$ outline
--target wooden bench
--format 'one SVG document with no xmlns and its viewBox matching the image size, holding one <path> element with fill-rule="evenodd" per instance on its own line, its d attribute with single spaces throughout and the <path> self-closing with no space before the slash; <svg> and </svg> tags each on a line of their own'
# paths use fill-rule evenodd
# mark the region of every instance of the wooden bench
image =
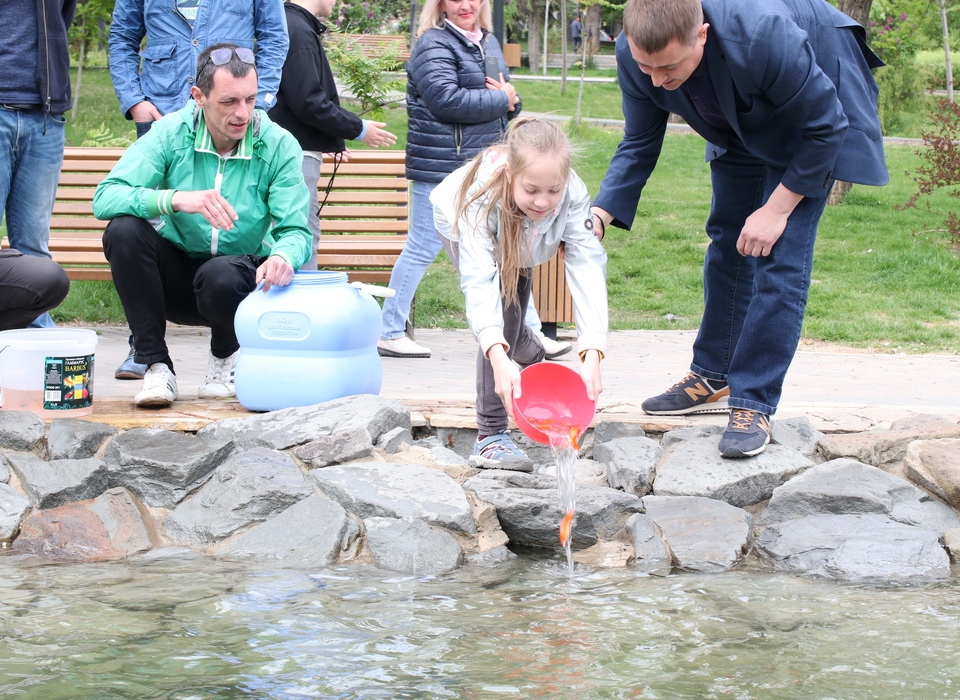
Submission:
<svg viewBox="0 0 960 700">
<path fill-rule="evenodd" d="M 321 213 L 321 236 L 317 261 L 321 269 L 344 270 L 350 280 L 386 284 L 406 241 L 408 204 L 408 182 L 405 176 L 404 152 L 397 150 L 355 150 L 350 161 L 339 166 L 329 195 Z M 123 148 L 66 148 L 50 229 L 49 248 L 54 259 L 63 266 L 72 280 L 111 280 L 110 270 L 102 249 L 102 234 L 107 222 L 94 219 L 92 212 L 92 199 L 96 187 L 106 176 L 123 153 Z M 535 290 L 535 297 L 543 322 L 573 322 L 572 307 L 557 258 L 537 269 L 542 283 Z M 321 201 L 334 168 L 332 162 L 324 161 L 317 195 Z M 2 248 L 10 245 L 4 238 Z"/>
<path fill-rule="evenodd" d="M 401 63 L 405 63 L 410 56 L 406 35 L 389 34 L 385 35 L 375 34 L 332 34 L 324 41 L 333 40 L 331 41 L 344 40 L 349 43 L 356 43 L 366 56 L 394 56 Z"/>
</svg>

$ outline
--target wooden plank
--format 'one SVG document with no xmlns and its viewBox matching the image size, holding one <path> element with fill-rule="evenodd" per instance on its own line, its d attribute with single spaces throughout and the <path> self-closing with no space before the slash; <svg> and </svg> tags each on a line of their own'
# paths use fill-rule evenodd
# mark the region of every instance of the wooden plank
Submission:
<svg viewBox="0 0 960 700">
<path fill-rule="evenodd" d="M 318 265 L 324 268 L 330 267 L 343 268 L 350 267 L 354 268 L 369 267 L 387 267 L 392 268 L 396 261 L 397 255 L 386 255 L 374 254 L 356 255 L 328 254 L 321 252 L 318 255 Z"/>
</svg>

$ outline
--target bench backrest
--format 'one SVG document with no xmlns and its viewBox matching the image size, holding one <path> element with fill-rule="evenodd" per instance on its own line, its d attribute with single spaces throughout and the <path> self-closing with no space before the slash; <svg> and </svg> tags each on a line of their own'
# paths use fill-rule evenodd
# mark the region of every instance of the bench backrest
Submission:
<svg viewBox="0 0 960 700">
<path fill-rule="evenodd" d="M 346 269 L 353 280 L 386 282 L 406 239 L 408 189 L 404 169 L 404 152 L 395 150 L 369 151 L 353 151 L 352 161 L 340 165 L 321 217 L 320 266 L 326 269 Z M 111 279 L 109 267 L 103 254 L 101 237 L 107 222 L 96 220 L 92 213 L 92 199 L 96 187 L 106 176 L 124 152 L 123 148 L 66 148 L 50 229 L 50 249 L 53 256 L 75 280 Z M 322 165 L 318 196 L 321 201 L 334 165 L 326 161 Z"/>
</svg>

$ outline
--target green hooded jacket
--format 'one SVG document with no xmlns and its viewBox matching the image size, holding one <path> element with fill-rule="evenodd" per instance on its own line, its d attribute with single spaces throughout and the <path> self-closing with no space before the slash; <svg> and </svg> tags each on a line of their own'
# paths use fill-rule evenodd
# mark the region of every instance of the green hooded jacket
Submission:
<svg viewBox="0 0 960 700">
<path fill-rule="evenodd" d="M 94 215 L 103 221 L 127 214 L 151 220 L 159 234 L 192 257 L 209 258 L 218 255 L 278 255 L 296 270 L 308 259 L 312 236 L 307 226 L 309 194 L 301 172 L 302 150 L 292 135 L 269 120 L 264 112 L 256 109 L 244 137 L 231 155 L 222 158 L 216 151 L 199 107 L 192 99 L 185 107 L 157 121 L 147 134 L 132 144 L 96 190 L 93 202 Z M 201 215 L 173 211 L 171 201 L 176 190 L 197 191 L 216 188 L 237 212 L 238 219 L 230 231 L 216 229 Z"/>
</svg>

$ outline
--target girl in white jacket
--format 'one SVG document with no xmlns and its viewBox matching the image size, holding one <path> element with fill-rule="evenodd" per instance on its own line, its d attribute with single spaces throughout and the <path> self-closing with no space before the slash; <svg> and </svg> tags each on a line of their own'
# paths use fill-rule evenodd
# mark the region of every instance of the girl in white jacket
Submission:
<svg viewBox="0 0 960 700">
<path fill-rule="evenodd" d="M 533 462 L 509 439 L 508 417 L 513 417 L 513 398 L 521 396 L 519 365 L 526 366 L 543 360 L 545 351 L 534 333 L 522 321 L 530 293 L 533 267 L 551 259 L 563 243 L 567 281 L 574 302 L 582 376 L 592 400 L 603 390 L 599 365 L 606 348 L 608 325 L 606 285 L 606 254 L 593 230 L 587 187 L 571 168 L 571 147 L 563 131 L 553 123 L 520 117 L 510 124 L 505 144 L 490 147 L 444 179 L 431 194 L 436 226 L 450 257 L 460 274 L 469 324 L 480 345 L 477 366 L 477 413 L 478 439 L 469 463 L 479 467 L 533 471 Z"/>
</svg>

